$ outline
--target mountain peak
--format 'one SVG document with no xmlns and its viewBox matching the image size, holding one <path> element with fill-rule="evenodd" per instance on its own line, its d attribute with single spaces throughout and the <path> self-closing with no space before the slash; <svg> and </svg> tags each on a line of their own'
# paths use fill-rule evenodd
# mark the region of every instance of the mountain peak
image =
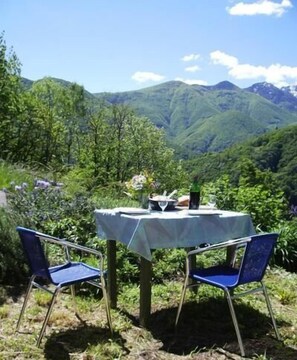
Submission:
<svg viewBox="0 0 297 360">
<path fill-rule="evenodd" d="M 237 90 L 241 89 L 232 83 L 228 81 L 223 81 L 216 84 L 217 85 L 209 86 L 204 86 L 207 88 L 211 90 Z"/>
<path fill-rule="evenodd" d="M 262 83 L 257 83 L 245 89 L 245 90 L 259 95 L 263 97 L 277 105 L 290 111 L 297 111 L 297 86 L 292 88 L 292 87 L 279 88 L 270 83 L 264 82 L 260 82 Z M 296 94 L 294 97 L 294 89 Z"/>
</svg>

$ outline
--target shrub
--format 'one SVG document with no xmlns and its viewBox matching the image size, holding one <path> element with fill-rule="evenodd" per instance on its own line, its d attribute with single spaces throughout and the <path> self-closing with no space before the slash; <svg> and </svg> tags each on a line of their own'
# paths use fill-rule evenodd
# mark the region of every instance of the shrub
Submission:
<svg viewBox="0 0 297 360">
<path fill-rule="evenodd" d="M 283 192 L 263 184 L 250 184 L 242 181 L 238 187 L 231 184 L 228 176 L 224 176 L 213 183 L 205 184 L 203 191 L 204 194 L 215 193 L 217 198 L 217 206 L 222 209 L 244 212 L 250 214 L 254 224 L 257 229 L 263 231 L 267 231 L 286 218 L 288 213 L 288 203 L 284 196 Z"/>
<path fill-rule="evenodd" d="M 283 267 L 287 270 L 292 271 L 297 271 L 297 237 L 296 239 L 297 233 L 297 218 L 292 219 L 294 220 L 289 221 L 285 221 L 281 222 L 279 226 L 271 230 L 278 232 L 279 236 L 276 249 L 274 258 L 275 264 Z"/>
<path fill-rule="evenodd" d="M 252 187 L 249 186 L 241 187 L 238 190 L 236 198 L 236 210 L 248 213 L 251 215 L 253 222 L 256 227 L 262 231 L 267 231 L 276 224 L 280 222 L 285 216 L 287 209 L 288 205 L 286 201 L 282 192 L 276 192 L 274 193 L 268 189 L 266 189 L 261 185 L 256 185 Z"/>
<path fill-rule="evenodd" d="M 21 217 L 17 214 L 8 210 L 9 209 L 0 208 L 0 282 L 7 284 L 15 284 L 21 281 L 26 277 L 28 273 L 24 257 L 23 252 L 18 234 L 16 230 L 16 226 L 21 222 Z"/>
<path fill-rule="evenodd" d="M 52 187 L 44 189 L 34 189 L 31 191 L 19 191 L 10 193 L 8 198 L 10 207 L 15 214 L 21 214 L 23 221 L 17 225 L 32 227 L 39 231 L 44 232 L 57 237 L 66 237 L 70 240 L 84 244 L 88 239 L 90 235 L 93 236 L 95 229 L 95 225 L 93 217 L 94 206 L 88 194 L 80 194 L 70 197 L 65 192 L 58 188 Z"/>
</svg>

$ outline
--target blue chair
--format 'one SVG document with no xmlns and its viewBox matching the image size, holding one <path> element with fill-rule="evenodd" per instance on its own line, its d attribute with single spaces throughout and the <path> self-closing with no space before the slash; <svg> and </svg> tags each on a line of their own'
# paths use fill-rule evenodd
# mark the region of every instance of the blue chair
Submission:
<svg viewBox="0 0 297 360">
<path fill-rule="evenodd" d="M 73 299 L 75 305 L 75 284 L 86 282 L 102 289 L 106 308 L 107 320 L 112 334 L 112 327 L 109 303 L 106 288 L 105 273 L 103 269 L 103 255 L 98 251 L 88 248 L 60 239 L 28 229 L 21 227 L 17 227 L 25 255 L 26 255 L 31 273 L 32 273 L 16 328 L 18 332 L 32 288 L 35 287 L 46 291 L 52 293 L 52 298 L 46 315 L 37 341 L 38 348 L 41 342 L 49 319 L 57 296 L 63 287 L 70 287 Z M 65 258 L 63 264 L 50 267 L 46 254 L 44 250 L 45 243 L 54 244 L 64 248 Z M 70 254 L 71 249 L 86 253 L 92 254 L 99 260 L 99 264 L 98 268 L 90 266 L 82 262 L 75 262 L 71 261 Z M 54 289 L 52 291 L 48 285 L 53 285 Z"/>
<path fill-rule="evenodd" d="M 266 288 L 262 280 L 270 258 L 277 240 L 279 234 L 273 233 L 267 234 L 255 235 L 248 238 L 233 240 L 193 250 L 187 253 L 186 264 L 186 273 L 184 285 L 183 285 L 181 298 L 176 317 L 175 326 L 177 325 L 182 307 L 185 297 L 186 289 L 195 286 L 202 284 L 214 286 L 223 290 L 226 296 L 242 356 L 246 356 L 233 304 L 232 299 L 259 291 L 263 292 L 277 338 L 280 341 L 280 337 L 273 314 L 271 305 Z M 239 267 L 234 267 L 233 264 L 212 266 L 207 268 L 190 268 L 191 257 L 212 250 L 225 249 L 243 248 L 243 253 L 241 258 Z M 243 284 L 257 283 L 258 287 L 239 293 L 233 291 Z"/>
</svg>

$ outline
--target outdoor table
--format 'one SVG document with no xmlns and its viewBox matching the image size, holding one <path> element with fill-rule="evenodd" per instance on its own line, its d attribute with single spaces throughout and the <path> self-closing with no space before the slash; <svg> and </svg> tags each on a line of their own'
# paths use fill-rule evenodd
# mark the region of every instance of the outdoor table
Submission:
<svg viewBox="0 0 297 360">
<path fill-rule="evenodd" d="M 250 215 L 237 212 L 218 210 L 202 210 L 194 212 L 186 210 L 177 210 L 165 212 L 152 211 L 130 208 L 117 208 L 113 209 L 95 209 L 95 216 L 98 236 L 107 240 L 107 255 L 108 285 L 111 307 L 115 309 L 117 302 L 116 269 L 116 240 L 126 245 L 128 249 L 140 256 L 140 306 L 139 321 L 141 326 L 147 326 L 149 321 L 151 308 L 152 250 L 164 248 L 189 248 L 196 247 L 204 243 L 212 244 L 255 234 L 255 230 Z"/>
</svg>

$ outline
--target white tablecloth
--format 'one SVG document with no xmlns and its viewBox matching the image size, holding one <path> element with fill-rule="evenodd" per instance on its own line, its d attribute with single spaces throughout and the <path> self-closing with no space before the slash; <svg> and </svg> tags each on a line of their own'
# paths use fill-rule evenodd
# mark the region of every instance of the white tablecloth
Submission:
<svg viewBox="0 0 297 360">
<path fill-rule="evenodd" d="M 249 215 L 241 213 L 228 211 L 219 211 L 221 214 L 203 215 L 190 215 L 185 211 L 169 211 L 164 213 L 153 211 L 147 214 L 125 214 L 117 209 L 109 210 L 105 209 L 95 210 L 95 216 L 97 228 L 97 233 L 100 238 L 119 241 L 126 245 L 128 249 L 138 254 L 151 261 L 152 257 L 151 249 L 166 248 L 170 248 L 193 247 L 203 243 L 216 243 L 228 240 L 255 234 L 255 230 Z"/>
</svg>

